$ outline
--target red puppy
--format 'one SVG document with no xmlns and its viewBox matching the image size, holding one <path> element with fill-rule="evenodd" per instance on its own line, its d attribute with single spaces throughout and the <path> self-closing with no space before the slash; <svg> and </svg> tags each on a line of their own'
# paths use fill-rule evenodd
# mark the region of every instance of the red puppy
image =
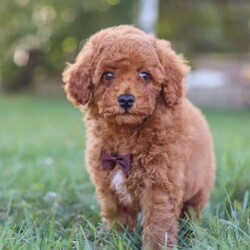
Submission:
<svg viewBox="0 0 250 250">
<path fill-rule="evenodd" d="M 215 169 L 215 164 L 212 141 L 208 126 L 200 111 L 189 102 L 184 95 L 183 78 L 188 71 L 188 67 L 182 58 L 172 50 L 169 42 L 157 39 L 152 35 L 147 34 L 131 26 L 123 25 L 102 30 L 89 39 L 73 64 L 69 65 L 63 73 L 63 78 L 68 99 L 76 106 L 86 112 L 85 119 L 87 127 L 87 140 L 86 157 L 89 174 L 96 188 L 96 192 L 100 202 L 102 221 L 108 229 L 118 221 L 132 229 L 136 223 L 137 213 L 142 210 L 143 216 L 143 247 L 147 248 L 160 249 L 165 243 L 166 237 L 169 248 L 177 244 L 178 226 L 178 220 L 181 214 L 187 212 L 190 206 L 199 218 L 209 198 L 214 183 Z"/>
</svg>

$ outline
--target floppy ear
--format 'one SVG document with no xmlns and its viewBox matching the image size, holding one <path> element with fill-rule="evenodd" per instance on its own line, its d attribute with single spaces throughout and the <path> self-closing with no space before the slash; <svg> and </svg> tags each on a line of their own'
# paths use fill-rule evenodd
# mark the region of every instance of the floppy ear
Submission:
<svg viewBox="0 0 250 250">
<path fill-rule="evenodd" d="M 164 40 L 157 40 L 157 50 L 160 61 L 163 67 L 164 72 L 165 76 L 165 79 L 162 85 L 163 89 L 163 93 L 166 103 L 169 107 L 174 108 L 179 102 L 184 93 L 183 79 L 186 74 L 189 70 L 189 68 L 186 64 L 182 56 L 177 55 L 172 49 L 169 42 Z"/>
<path fill-rule="evenodd" d="M 76 106 L 83 105 L 88 103 L 90 97 L 92 86 L 91 78 L 92 70 L 92 64 L 94 56 L 94 49 L 89 40 L 77 57 L 74 63 L 67 66 L 63 73 L 63 80 L 65 84 L 64 89 L 67 95 L 67 98 Z"/>
</svg>

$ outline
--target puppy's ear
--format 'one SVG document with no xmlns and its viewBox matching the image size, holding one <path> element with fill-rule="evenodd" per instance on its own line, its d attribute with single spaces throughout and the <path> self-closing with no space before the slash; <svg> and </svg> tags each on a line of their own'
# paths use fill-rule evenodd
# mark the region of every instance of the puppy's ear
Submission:
<svg viewBox="0 0 250 250">
<path fill-rule="evenodd" d="M 170 108 L 174 108 L 179 102 L 184 93 L 183 79 L 186 74 L 189 70 L 189 68 L 182 57 L 178 55 L 173 51 L 169 42 L 164 40 L 157 40 L 157 50 L 159 58 L 164 70 L 165 77 L 163 84 L 163 93 L 166 103 Z"/>
<path fill-rule="evenodd" d="M 94 49 L 91 43 L 87 41 L 87 43 L 77 57 L 74 63 L 67 66 L 62 75 L 63 76 L 63 80 L 65 84 L 64 88 L 68 99 L 76 106 L 83 105 L 88 103 L 90 97 L 92 86 L 91 78 L 92 70 L 92 64 L 94 56 Z"/>
</svg>

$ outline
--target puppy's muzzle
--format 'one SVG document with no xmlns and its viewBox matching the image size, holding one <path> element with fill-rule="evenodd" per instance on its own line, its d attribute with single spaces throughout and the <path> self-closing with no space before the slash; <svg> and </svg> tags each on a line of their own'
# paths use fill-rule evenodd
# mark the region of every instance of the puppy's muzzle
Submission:
<svg viewBox="0 0 250 250">
<path fill-rule="evenodd" d="M 123 94 L 119 96 L 118 99 L 119 106 L 127 111 L 129 109 L 132 107 L 135 101 L 135 99 L 133 95 L 127 94 Z"/>
</svg>

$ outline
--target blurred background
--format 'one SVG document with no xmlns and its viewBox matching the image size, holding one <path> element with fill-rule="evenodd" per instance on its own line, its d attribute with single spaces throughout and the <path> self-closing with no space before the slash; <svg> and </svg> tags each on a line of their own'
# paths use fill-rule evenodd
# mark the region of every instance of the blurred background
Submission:
<svg viewBox="0 0 250 250">
<path fill-rule="evenodd" d="M 66 61 L 72 61 L 90 35 L 103 28 L 121 24 L 133 24 L 162 38 L 170 40 L 175 50 L 179 53 L 184 54 L 193 70 L 186 80 L 189 97 L 197 104 L 203 106 L 236 107 L 250 107 L 250 1 L 246 0 L 165 0 L 63 0 L 59 1 L 53 0 L 1 0 L 0 5 L 0 93 L 30 92 L 50 96 L 63 95 L 61 76 Z"/>
<path fill-rule="evenodd" d="M 61 75 L 67 61 L 72 62 L 89 36 L 103 28 L 121 24 L 133 24 L 164 39 L 170 40 L 174 49 L 188 60 L 192 70 L 185 80 L 189 98 L 201 108 L 208 121 L 213 136 L 217 163 L 216 184 L 205 213 L 202 228 L 192 227 L 192 236 L 183 231 L 182 244 L 185 249 L 190 249 L 189 241 L 195 249 L 249 249 L 250 184 L 249 180 L 250 164 L 250 0 L 11 0 L 0 0 L 0 249 L 140 249 L 140 238 L 110 233 L 100 226 L 99 206 L 94 193 L 94 188 L 89 179 L 84 163 L 85 132 L 82 121 L 82 115 L 65 97 Z"/>
</svg>

